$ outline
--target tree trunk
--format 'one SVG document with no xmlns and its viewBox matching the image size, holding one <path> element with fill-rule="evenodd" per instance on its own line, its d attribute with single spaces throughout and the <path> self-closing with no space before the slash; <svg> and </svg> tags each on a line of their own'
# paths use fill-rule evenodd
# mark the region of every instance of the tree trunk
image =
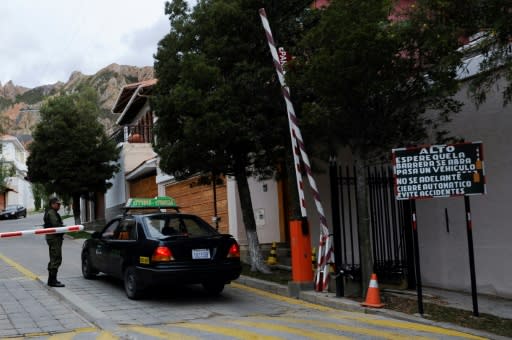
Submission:
<svg viewBox="0 0 512 340">
<path fill-rule="evenodd" d="M 256 228 L 256 224 L 252 204 L 248 182 L 245 171 L 238 171 L 235 175 L 240 199 L 242 214 L 246 232 L 251 264 L 251 271 L 259 271 L 263 273 L 272 273 L 265 263 L 262 256 Z"/>
<path fill-rule="evenodd" d="M 371 242 L 369 209 L 368 202 L 369 198 L 368 187 L 366 178 L 367 164 L 366 159 L 360 155 L 356 155 L 356 171 L 357 203 L 359 253 L 360 257 L 361 273 L 362 296 L 366 298 L 367 289 L 369 285 L 370 278 L 373 271 L 372 247 Z"/>
<path fill-rule="evenodd" d="M 76 225 L 81 224 L 80 211 L 80 195 L 78 194 L 73 194 L 72 197 L 72 207 L 74 218 L 74 220 Z"/>
</svg>

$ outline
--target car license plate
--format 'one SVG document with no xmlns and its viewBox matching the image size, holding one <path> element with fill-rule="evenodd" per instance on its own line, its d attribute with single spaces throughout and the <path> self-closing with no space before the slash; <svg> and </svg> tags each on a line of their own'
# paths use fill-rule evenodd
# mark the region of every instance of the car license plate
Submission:
<svg viewBox="0 0 512 340">
<path fill-rule="evenodd" d="M 192 259 L 210 259 L 210 253 L 209 249 L 192 249 Z"/>
</svg>

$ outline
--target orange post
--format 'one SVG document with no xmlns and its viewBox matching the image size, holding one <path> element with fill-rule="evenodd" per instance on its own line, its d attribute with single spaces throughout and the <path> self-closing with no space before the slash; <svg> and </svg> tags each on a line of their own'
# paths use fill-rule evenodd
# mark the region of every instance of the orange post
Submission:
<svg viewBox="0 0 512 340">
<path fill-rule="evenodd" d="M 291 252 L 292 260 L 292 281 L 297 282 L 309 282 L 313 281 L 313 271 L 311 265 L 311 239 L 309 231 L 309 226 L 306 219 L 301 220 L 294 220 L 290 221 Z"/>
</svg>

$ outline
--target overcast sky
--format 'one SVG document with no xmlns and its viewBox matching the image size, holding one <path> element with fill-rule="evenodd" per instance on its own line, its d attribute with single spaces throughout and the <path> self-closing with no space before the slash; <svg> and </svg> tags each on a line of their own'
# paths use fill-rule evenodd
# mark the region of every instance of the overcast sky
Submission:
<svg viewBox="0 0 512 340">
<path fill-rule="evenodd" d="M 66 82 L 73 71 L 80 71 L 88 76 L 113 63 L 138 66 L 153 66 L 153 55 L 156 51 L 158 42 L 169 32 L 169 21 L 164 12 L 165 0 L 0 0 L 0 81 L 3 85 L 11 79 L 15 84 L 31 88 L 60 81 Z"/>
</svg>

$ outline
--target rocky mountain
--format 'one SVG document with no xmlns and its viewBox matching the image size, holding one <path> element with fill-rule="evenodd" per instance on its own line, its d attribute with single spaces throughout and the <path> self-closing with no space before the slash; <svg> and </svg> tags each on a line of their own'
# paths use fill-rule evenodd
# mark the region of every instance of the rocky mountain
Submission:
<svg viewBox="0 0 512 340">
<path fill-rule="evenodd" d="M 154 78 L 153 67 L 139 67 L 124 65 L 112 64 L 91 75 L 85 75 L 78 71 L 73 72 L 66 83 L 58 82 L 54 84 L 39 86 L 32 89 L 14 85 L 11 80 L 4 85 L 0 84 L 0 126 L 3 133 L 15 135 L 24 143 L 31 141 L 31 131 L 39 120 L 39 109 L 44 100 L 63 91 L 65 92 L 74 90 L 78 85 L 85 84 L 89 85 L 98 90 L 99 104 L 103 111 L 100 118 L 107 131 L 111 130 L 117 118 L 111 111 L 114 103 L 124 85 Z"/>
<path fill-rule="evenodd" d="M 1 83 L 0 84 L 0 97 L 2 97 L 8 99 L 15 100 L 16 96 L 20 95 L 29 90 L 30 89 L 20 86 L 16 86 L 12 81 L 8 81 L 3 87 Z"/>
</svg>

